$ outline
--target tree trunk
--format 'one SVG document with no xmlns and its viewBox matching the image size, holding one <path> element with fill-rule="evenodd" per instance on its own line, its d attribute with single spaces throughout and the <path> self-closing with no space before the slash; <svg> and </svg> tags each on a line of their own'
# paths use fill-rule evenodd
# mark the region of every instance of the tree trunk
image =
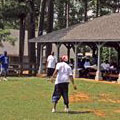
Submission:
<svg viewBox="0 0 120 120">
<path fill-rule="evenodd" d="M 117 6 L 118 4 L 117 9 L 118 14 L 119 12 L 120 5 L 119 7 L 120 0 L 117 0 Z"/>
<path fill-rule="evenodd" d="M 30 0 L 29 5 L 31 9 L 30 13 L 29 14 L 29 19 L 28 24 L 29 22 L 28 29 L 28 40 L 34 38 L 35 36 L 35 14 L 34 3 L 35 2 L 31 1 Z M 28 41 L 28 54 L 29 58 L 30 68 L 32 67 L 31 64 L 34 64 L 35 66 L 36 62 L 36 58 L 35 47 L 35 43 L 29 43 Z M 31 74 L 31 69 L 30 72 Z"/>
<path fill-rule="evenodd" d="M 47 33 L 49 33 L 53 31 L 53 21 L 54 9 L 53 0 L 49 0 L 48 5 L 48 20 L 47 29 Z M 52 44 L 47 44 L 46 47 L 46 58 L 47 58 L 49 54 L 50 56 L 52 49 Z"/>
<path fill-rule="evenodd" d="M 43 34 L 44 22 L 45 12 L 46 4 L 47 0 L 43 0 L 41 3 L 41 11 L 40 9 L 41 12 L 39 24 L 38 29 L 38 36 L 44 35 Z M 39 68 L 40 62 L 40 43 L 38 43 L 37 46 L 37 65 Z"/>
<path fill-rule="evenodd" d="M 100 0 L 97 0 L 96 7 L 96 17 L 100 16 L 99 15 L 99 4 Z"/>
<path fill-rule="evenodd" d="M 87 11 L 88 7 L 87 9 L 88 5 L 88 1 L 87 3 L 88 0 L 84 0 L 84 21 L 86 22 L 88 18 L 87 17 Z"/>
<path fill-rule="evenodd" d="M 69 26 L 69 1 L 67 0 L 66 3 L 65 15 L 66 17 L 66 28 L 70 27 Z"/>
<path fill-rule="evenodd" d="M 4 2 L 4 0 L 1 0 L 1 4 L 3 8 Z"/>
<path fill-rule="evenodd" d="M 63 4 L 63 0 L 59 0 L 57 1 L 58 7 L 58 26 L 59 28 L 57 29 L 61 29 L 65 27 L 66 26 L 65 19 L 63 19 L 64 15 L 64 8 L 65 6 Z"/>
<path fill-rule="evenodd" d="M 41 36 L 43 34 L 44 22 L 45 12 L 46 4 L 47 0 L 43 0 L 42 2 L 41 13 L 40 19 L 39 23 L 40 21 L 38 31 L 38 36 Z"/>
<path fill-rule="evenodd" d="M 24 47 L 25 33 L 25 20 L 22 16 L 20 19 L 20 28 L 19 41 L 19 57 L 20 67 L 21 69 L 20 74 L 22 74 L 22 70 L 23 66 L 22 67 L 24 53 Z"/>
</svg>

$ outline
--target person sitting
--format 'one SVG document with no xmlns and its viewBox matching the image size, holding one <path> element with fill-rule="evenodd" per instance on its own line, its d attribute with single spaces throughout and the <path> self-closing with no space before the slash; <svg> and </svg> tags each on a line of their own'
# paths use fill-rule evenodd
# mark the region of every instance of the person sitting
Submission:
<svg viewBox="0 0 120 120">
<path fill-rule="evenodd" d="M 85 72 L 84 71 L 85 77 L 86 77 L 90 76 L 88 75 L 90 67 L 90 60 L 88 59 L 86 59 L 84 64 Z"/>
<path fill-rule="evenodd" d="M 110 66 L 110 72 L 113 73 L 117 73 L 117 66 L 113 61 Z"/>
<path fill-rule="evenodd" d="M 106 75 L 107 74 L 110 72 L 110 65 L 107 59 L 106 61 L 104 61 L 101 65 L 101 71 L 103 79 L 109 80 L 108 76 L 107 78 Z"/>
<path fill-rule="evenodd" d="M 71 57 L 69 64 L 69 65 L 72 69 L 73 71 L 74 65 L 74 61 Z"/>
<path fill-rule="evenodd" d="M 107 59 L 106 61 L 104 61 L 101 65 L 103 71 L 109 71 L 110 67 L 110 65 Z"/>
<path fill-rule="evenodd" d="M 90 67 L 90 60 L 88 59 L 86 59 L 84 65 L 85 70 L 86 68 Z"/>
</svg>

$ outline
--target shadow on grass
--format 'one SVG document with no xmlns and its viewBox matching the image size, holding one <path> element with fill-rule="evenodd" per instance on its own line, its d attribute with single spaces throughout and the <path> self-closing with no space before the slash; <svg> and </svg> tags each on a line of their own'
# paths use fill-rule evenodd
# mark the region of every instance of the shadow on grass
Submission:
<svg viewBox="0 0 120 120">
<path fill-rule="evenodd" d="M 68 113 L 63 111 L 58 111 L 55 113 L 63 113 L 67 114 L 65 113 L 70 114 L 85 114 L 92 113 L 92 111 L 69 111 Z"/>
</svg>

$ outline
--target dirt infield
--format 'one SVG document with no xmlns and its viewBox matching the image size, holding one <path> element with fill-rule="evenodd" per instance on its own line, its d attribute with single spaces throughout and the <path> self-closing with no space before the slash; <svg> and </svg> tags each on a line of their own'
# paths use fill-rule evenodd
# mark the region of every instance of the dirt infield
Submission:
<svg viewBox="0 0 120 120">
<path fill-rule="evenodd" d="M 70 103 L 83 102 L 93 102 L 94 101 L 91 97 L 91 96 L 86 93 L 80 92 L 75 92 L 71 95 L 70 95 L 69 99 Z M 105 104 L 105 101 L 108 105 L 110 103 L 119 104 L 120 102 L 120 100 L 118 99 L 116 99 L 109 94 L 103 93 L 98 95 L 98 100 L 96 101 L 100 102 L 104 102 Z M 91 109 L 89 111 L 93 113 L 97 116 L 101 117 L 105 117 L 106 115 L 104 111 L 105 110 L 93 109 L 95 110 Z M 120 109 L 116 109 L 118 110 L 113 110 L 114 113 L 120 113 Z"/>
<path fill-rule="evenodd" d="M 71 94 L 69 99 L 70 103 L 81 102 L 88 102 L 92 101 L 92 98 L 90 97 L 91 96 L 86 93 L 81 92 L 79 93 L 76 92 L 72 94 L 72 96 Z M 103 94 L 98 95 L 99 99 L 98 101 L 101 102 L 114 103 L 120 103 L 120 99 L 116 99 L 108 94 L 103 93 Z"/>
<path fill-rule="evenodd" d="M 114 103 L 120 103 L 120 100 L 119 99 L 111 98 L 113 97 L 108 94 L 101 94 L 99 95 L 100 99 L 99 101 L 101 102 Z"/>
<path fill-rule="evenodd" d="M 117 113 L 120 113 L 120 109 L 118 109 L 113 112 Z"/>
<path fill-rule="evenodd" d="M 98 116 L 103 117 L 105 116 L 105 112 L 100 110 L 93 110 L 93 113 Z"/>
<path fill-rule="evenodd" d="M 90 100 L 89 94 L 88 96 L 86 93 L 80 93 L 82 92 L 78 93 L 73 93 L 70 97 L 69 101 L 71 102 L 69 103 L 80 102 L 85 102 L 83 101 L 89 102 Z"/>
</svg>

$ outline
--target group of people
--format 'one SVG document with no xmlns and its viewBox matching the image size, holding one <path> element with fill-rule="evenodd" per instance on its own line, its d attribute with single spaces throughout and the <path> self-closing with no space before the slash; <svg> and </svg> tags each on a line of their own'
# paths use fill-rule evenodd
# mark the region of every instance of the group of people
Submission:
<svg viewBox="0 0 120 120">
<path fill-rule="evenodd" d="M 105 60 L 101 65 L 101 67 L 102 71 L 107 72 L 112 72 L 117 71 L 117 66 L 113 61 L 111 64 L 107 61 L 109 60 Z"/>
<path fill-rule="evenodd" d="M 54 91 L 52 97 L 53 107 L 52 112 L 56 112 L 56 106 L 61 96 L 63 97 L 65 107 L 64 111 L 67 112 L 69 112 L 69 106 L 68 91 L 69 82 L 71 81 L 74 89 L 77 89 L 75 84 L 74 83 L 73 75 L 72 70 L 72 69 L 67 62 L 68 61 L 68 57 L 67 56 L 63 56 L 60 58 L 60 62 L 57 63 L 56 57 L 54 56 L 54 52 L 52 52 L 51 55 L 48 56 L 47 61 L 47 75 L 50 79 L 52 83 L 53 82 L 56 75 L 57 75 L 56 79 L 55 80 L 55 86 Z"/>
</svg>

